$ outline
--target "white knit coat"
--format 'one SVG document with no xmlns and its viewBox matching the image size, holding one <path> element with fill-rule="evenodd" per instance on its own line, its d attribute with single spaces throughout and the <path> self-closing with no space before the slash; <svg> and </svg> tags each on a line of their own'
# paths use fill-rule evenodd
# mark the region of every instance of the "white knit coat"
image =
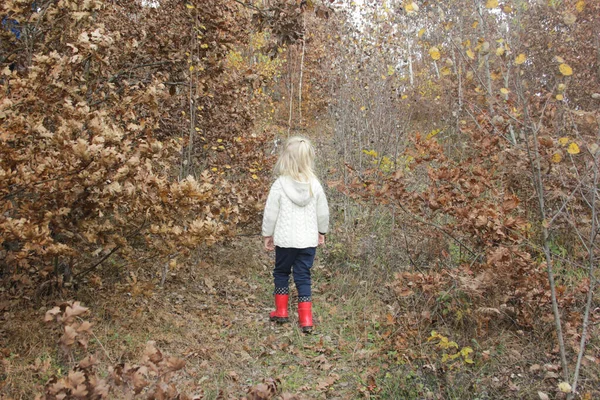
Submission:
<svg viewBox="0 0 600 400">
<path fill-rule="evenodd" d="M 268 196 L 264 212 L 262 228 L 262 236 L 273 236 L 275 246 L 286 248 L 307 248 L 318 246 L 318 233 L 326 234 L 328 230 L 329 220 L 329 213 L 327 201 L 323 188 L 317 179 L 312 179 L 310 183 L 297 181 L 288 176 L 281 176 L 272 185 Z"/>
</svg>

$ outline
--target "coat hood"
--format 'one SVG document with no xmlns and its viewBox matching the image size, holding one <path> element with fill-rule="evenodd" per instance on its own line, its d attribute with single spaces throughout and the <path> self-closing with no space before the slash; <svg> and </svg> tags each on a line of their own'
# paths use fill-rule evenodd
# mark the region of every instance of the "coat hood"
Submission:
<svg viewBox="0 0 600 400">
<path fill-rule="evenodd" d="M 282 176 L 280 180 L 283 190 L 287 197 L 294 203 L 299 206 L 303 207 L 310 203 L 313 197 L 313 190 L 311 190 L 311 183 L 305 182 L 300 182 L 295 180 L 290 177 Z"/>
</svg>

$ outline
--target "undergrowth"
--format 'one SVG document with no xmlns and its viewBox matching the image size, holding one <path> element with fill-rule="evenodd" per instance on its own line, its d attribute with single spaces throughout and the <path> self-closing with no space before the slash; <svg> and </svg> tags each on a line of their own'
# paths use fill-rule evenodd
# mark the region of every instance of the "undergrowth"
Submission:
<svg viewBox="0 0 600 400">
<path fill-rule="evenodd" d="M 138 283 L 146 279 L 154 284 L 132 296 L 132 284 L 118 286 L 106 279 L 100 288 L 83 290 L 73 295 L 90 309 L 88 318 L 93 324 L 87 347 L 65 352 L 57 342 L 61 333 L 43 323 L 44 314 L 55 302 L 49 300 L 30 310 L 21 303 L 10 303 L 4 313 L 1 388 L 3 398 L 33 398 L 44 393 L 49 383 L 68 377 L 85 356 L 92 355 L 96 358 L 95 375 L 111 383 L 116 365 L 141 366 L 150 340 L 165 356 L 185 360 L 185 368 L 170 372 L 168 383 L 179 392 L 205 399 L 236 398 L 290 398 L 470 399 L 535 398 L 538 390 L 559 399 L 556 354 L 552 334 L 542 335 L 538 329 L 522 329 L 509 319 L 491 317 L 482 324 L 467 295 L 441 279 L 443 272 L 437 264 L 412 265 L 407 258 L 364 263 L 364 252 L 385 251 L 351 244 L 354 238 L 336 229 L 328 238 L 327 246 L 319 252 L 313 271 L 315 334 L 303 335 L 297 327 L 294 303 L 290 306 L 291 324 L 277 325 L 268 321 L 268 313 L 272 308 L 271 255 L 264 253 L 257 238 L 246 239 L 206 254 L 195 265 L 184 266 L 169 276 L 163 288 L 157 285 L 156 278 L 139 275 Z M 583 396 L 597 396 L 598 368 L 588 360 Z M 151 388 L 145 387 L 138 396 L 147 396 Z M 111 392 L 111 398 L 120 398 L 122 392 Z M 551 333 L 550 322 L 544 324 Z"/>
</svg>

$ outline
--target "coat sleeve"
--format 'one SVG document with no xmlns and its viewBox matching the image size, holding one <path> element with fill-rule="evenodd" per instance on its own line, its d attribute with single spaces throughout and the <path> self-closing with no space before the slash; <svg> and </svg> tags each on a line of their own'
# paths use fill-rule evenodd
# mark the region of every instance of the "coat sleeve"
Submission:
<svg viewBox="0 0 600 400">
<path fill-rule="evenodd" d="M 277 219 L 279 214 L 280 205 L 281 189 L 279 181 L 276 181 L 271 187 L 266 203 L 263 216 L 262 231 L 262 236 L 266 237 L 273 236 Z"/>
<path fill-rule="evenodd" d="M 317 215 L 318 229 L 319 233 L 324 234 L 328 233 L 329 225 L 329 211 L 327 199 L 324 191 L 322 187 L 319 182 L 319 189 L 317 197 Z"/>
</svg>

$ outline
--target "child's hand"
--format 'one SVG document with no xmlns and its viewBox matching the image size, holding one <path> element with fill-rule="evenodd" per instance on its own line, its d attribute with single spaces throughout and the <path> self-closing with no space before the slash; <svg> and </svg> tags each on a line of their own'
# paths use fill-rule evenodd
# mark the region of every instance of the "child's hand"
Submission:
<svg viewBox="0 0 600 400">
<path fill-rule="evenodd" d="M 320 246 L 325 244 L 325 235 L 319 233 L 318 238 L 318 245 Z"/>
<path fill-rule="evenodd" d="M 273 237 L 271 236 L 267 237 L 264 237 L 264 247 L 266 251 L 272 251 L 275 249 Z"/>
</svg>

